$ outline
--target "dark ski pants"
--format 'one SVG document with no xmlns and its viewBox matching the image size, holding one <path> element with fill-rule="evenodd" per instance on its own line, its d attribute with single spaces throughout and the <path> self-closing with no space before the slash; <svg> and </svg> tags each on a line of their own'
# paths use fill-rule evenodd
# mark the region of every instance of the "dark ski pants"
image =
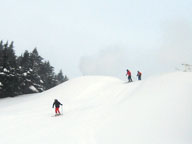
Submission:
<svg viewBox="0 0 192 144">
<path fill-rule="evenodd" d="M 131 82 L 132 82 L 132 80 L 131 76 L 128 76 L 128 81 Z"/>
</svg>

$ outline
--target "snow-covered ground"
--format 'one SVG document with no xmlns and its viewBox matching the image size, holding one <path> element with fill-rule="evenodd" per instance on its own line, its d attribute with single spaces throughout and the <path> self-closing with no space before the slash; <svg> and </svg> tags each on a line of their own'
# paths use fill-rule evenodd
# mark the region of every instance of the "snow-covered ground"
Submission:
<svg viewBox="0 0 192 144">
<path fill-rule="evenodd" d="M 61 144 L 192 144 L 192 73 L 177 72 L 153 77 L 146 80 L 128 83 L 112 77 L 92 76 L 87 76 L 73 79 L 52 89 L 42 93 L 3 99 L 0 100 L 0 144 L 52 144 L 56 143 Z M 54 109 L 52 109 L 52 103 L 56 97 L 63 105 L 63 116 L 51 117 L 54 113 Z"/>
</svg>

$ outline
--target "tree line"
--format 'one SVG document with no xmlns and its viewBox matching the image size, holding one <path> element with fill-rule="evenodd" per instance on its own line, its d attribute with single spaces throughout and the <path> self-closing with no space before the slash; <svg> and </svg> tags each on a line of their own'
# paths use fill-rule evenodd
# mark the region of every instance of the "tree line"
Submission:
<svg viewBox="0 0 192 144">
<path fill-rule="evenodd" d="M 10 43 L 1 41 L 0 44 L 0 98 L 11 97 L 26 94 L 34 93 L 38 92 L 42 92 L 51 88 L 59 84 L 68 80 L 68 77 L 65 75 L 64 77 L 62 70 L 57 74 L 55 74 L 53 65 L 51 66 L 49 61 L 45 61 L 39 54 L 36 47 L 32 52 L 25 51 L 21 56 L 16 56 L 14 49 L 14 43 L 12 42 Z"/>
</svg>

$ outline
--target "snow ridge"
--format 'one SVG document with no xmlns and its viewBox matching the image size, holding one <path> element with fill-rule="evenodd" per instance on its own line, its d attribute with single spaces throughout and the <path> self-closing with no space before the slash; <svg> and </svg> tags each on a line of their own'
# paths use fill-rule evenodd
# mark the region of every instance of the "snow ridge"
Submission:
<svg viewBox="0 0 192 144">
<path fill-rule="evenodd" d="M 191 144 L 192 138 L 192 73 L 177 72 L 153 77 L 146 80 L 128 83 L 112 77 L 98 76 L 86 76 L 73 79 L 47 91 L 38 94 L 34 94 L 26 96 L 21 96 L 14 98 L 8 98 L 0 100 L 0 125 L 1 129 L 0 134 L 1 143 L 6 144 L 34 144 L 43 144 L 41 143 L 51 144 L 55 142 L 69 144 L 104 144 L 108 143 L 113 144 L 125 144 L 129 143 L 134 144 Z M 52 109 L 52 101 L 56 98 L 64 105 L 61 109 L 64 115 L 57 117 L 51 117 L 54 113 L 54 109 Z"/>
</svg>

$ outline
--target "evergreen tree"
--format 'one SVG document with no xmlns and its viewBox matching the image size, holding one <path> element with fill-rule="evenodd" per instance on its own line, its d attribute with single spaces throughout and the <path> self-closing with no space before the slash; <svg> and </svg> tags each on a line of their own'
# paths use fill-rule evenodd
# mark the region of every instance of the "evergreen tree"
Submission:
<svg viewBox="0 0 192 144">
<path fill-rule="evenodd" d="M 15 53 L 13 49 L 13 41 L 9 46 L 8 41 L 7 43 L 3 45 L 3 49 L 2 47 L 2 43 L 0 44 L 1 46 L 1 54 L 0 54 L 2 57 L 1 56 L 2 61 L 1 70 L 0 81 L 2 86 L 1 87 L 1 97 L 10 96 L 14 96 L 18 94 L 18 90 L 19 88 L 18 83 L 18 79 L 16 69 L 17 71 L 16 58 Z"/>
<path fill-rule="evenodd" d="M 27 50 L 26 52 L 25 50 L 24 55 L 23 55 L 18 58 L 19 67 L 20 71 L 19 70 L 20 76 L 20 85 L 22 93 L 25 94 L 36 92 L 40 92 L 35 88 L 34 84 L 34 80 L 35 81 L 37 76 L 36 75 L 33 71 L 32 68 L 32 66 L 30 62 L 31 62 L 30 54 Z"/>
<path fill-rule="evenodd" d="M 69 79 L 65 74 L 64 79 L 63 83 L 64 82 L 65 82 L 69 80 Z"/>
<path fill-rule="evenodd" d="M 32 52 L 31 54 L 30 52 L 29 61 L 29 69 L 28 74 L 29 72 L 29 78 L 31 82 L 30 89 L 33 90 L 35 89 L 36 92 L 42 92 L 44 90 L 44 86 L 42 84 L 41 76 L 40 78 L 38 71 L 39 72 L 40 67 L 42 64 L 42 60 L 44 59 L 40 56 L 39 55 L 37 49 L 35 48 Z"/>
<path fill-rule="evenodd" d="M 3 41 L 1 41 L 0 44 L 0 72 L 2 72 L 3 66 Z"/>
<path fill-rule="evenodd" d="M 9 70 L 16 67 L 16 57 L 15 53 L 13 49 L 13 43 L 12 41 L 10 45 L 8 45 L 8 41 L 4 46 L 3 53 L 2 52 L 3 59 L 2 57 L 3 61 L 2 59 L 3 64 L 3 68 L 5 68 Z"/>
<path fill-rule="evenodd" d="M 24 54 L 18 57 L 15 54 L 14 47 L 14 43 L 12 42 L 9 44 L 7 41 L 4 45 L 3 41 L 0 41 L 0 98 L 7 97 L 11 97 L 23 94 L 25 94 L 37 92 L 41 92 L 45 90 L 49 89 L 67 80 L 68 80 L 67 76 L 63 76 L 63 74 L 61 70 L 58 75 L 55 75 L 54 70 L 54 68 L 50 65 L 49 61 L 47 61 L 43 62 L 43 59 L 39 54 L 36 48 L 31 52 L 25 51 Z"/>
<path fill-rule="evenodd" d="M 31 68 L 35 71 L 37 72 L 39 68 L 38 66 L 41 64 L 42 64 L 43 57 L 42 59 L 41 55 L 40 57 L 37 50 L 37 48 L 35 48 L 30 55 L 30 60 Z"/>
<path fill-rule="evenodd" d="M 40 67 L 39 74 L 42 79 L 43 82 L 46 90 L 51 88 L 55 86 L 56 86 L 56 81 L 54 72 L 54 68 L 50 65 L 49 60 L 48 62 L 44 62 Z"/>
<path fill-rule="evenodd" d="M 2 78 L 6 75 L 3 73 L 3 50 L 4 46 L 3 45 L 3 41 L 1 41 L 0 44 L 0 98 L 4 97 L 4 91 L 3 93 L 4 89 L 3 90 L 4 87 L 3 82 L 4 78 Z"/>
<path fill-rule="evenodd" d="M 63 76 L 63 73 L 61 69 L 57 75 L 56 74 L 57 85 L 62 83 L 68 80 L 68 77 L 67 76 Z"/>
</svg>

